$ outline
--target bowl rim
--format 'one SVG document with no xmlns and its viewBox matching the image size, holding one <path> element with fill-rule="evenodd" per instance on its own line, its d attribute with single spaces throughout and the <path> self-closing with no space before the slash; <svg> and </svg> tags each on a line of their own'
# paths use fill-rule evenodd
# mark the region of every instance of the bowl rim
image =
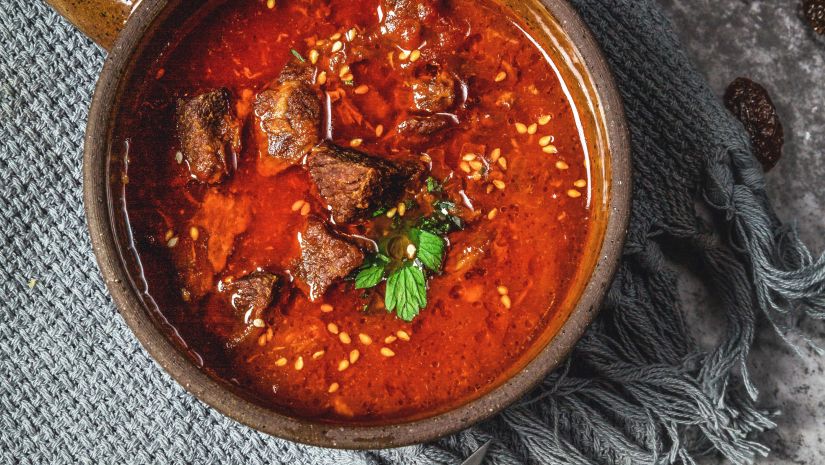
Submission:
<svg viewBox="0 0 825 465">
<path fill-rule="evenodd" d="M 97 84 L 89 114 L 84 146 L 83 177 L 83 198 L 92 245 L 102 276 L 122 317 L 149 354 L 174 380 L 201 401 L 242 424 L 277 437 L 315 446 L 349 449 L 368 449 L 397 447 L 430 441 L 456 432 L 495 415 L 533 388 L 565 359 L 594 318 L 617 270 L 626 235 L 630 215 L 631 187 L 630 143 L 622 100 L 607 61 L 589 29 L 568 0 L 540 0 L 557 21 L 584 59 L 603 110 L 610 156 L 610 198 L 607 206 L 609 214 L 602 241 L 601 253 L 578 302 L 559 331 L 525 367 L 503 383 L 480 397 L 448 411 L 427 418 L 403 423 L 372 426 L 332 425 L 289 417 L 258 405 L 231 392 L 184 356 L 155 324 L 133 284 L 120 253 L 109 197 L 108 162 L 118 92 L 145 34 L 159 15 L 180 5 L 181 0 L 143 0 L 127 23 L 107 58 Z"/>
</svg>

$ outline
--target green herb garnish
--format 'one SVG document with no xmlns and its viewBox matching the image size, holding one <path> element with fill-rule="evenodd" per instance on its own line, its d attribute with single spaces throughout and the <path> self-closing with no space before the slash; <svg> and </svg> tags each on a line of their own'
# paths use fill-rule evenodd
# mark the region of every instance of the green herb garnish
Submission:
<svg viewBox="0 0 825 465">
<path fill-rule="evenodd" d="M 348 86 L 354 86 L 354 80 L 344 80 L 343 83 Z"/>
<path fill-rule="evenodd" d="M 443 188 L 443 187 L 440 182 L 431 176 L 426 179 L 426 183 L 427 191 L 431 193 L 436 192 L 441 192 Z"/>
<path fill-rule="evenodd" d="M 433 202 L 434 212 L 429 216 L 416 219 L 408 215 L 403 218 L 399 216 L 394 217 L 389 233 L 379 241 L 378 252 L 368 256 L 355 277 L 355 289 L 372 289 L 386 279 L 386 288 L 384 300 L 387 311 L 394 311 L 398 317 L 406 321 L 412 321 L 427 304 L 427 290 L 426 279 L 430 276 L 441 272 L 447 243 L 445 236 L 450 232 L 463 229 L 463 221 L 455 215 L 456 205 L 450 201 L 439 199 Z M 413 200 L 404 202 L 409 212 L 419 205 Z M 374 213 L 374 217 L 384 214 L 387 209 L 380 209 Z"/>
<path fill-rule="evenodd" d="M 291 51 L 292 55 L 300 61 L 300 62 L 305 63 L 306 61 L 302 55 L 296 50 L 295 49 L 291 49 Z"/>
</svg>

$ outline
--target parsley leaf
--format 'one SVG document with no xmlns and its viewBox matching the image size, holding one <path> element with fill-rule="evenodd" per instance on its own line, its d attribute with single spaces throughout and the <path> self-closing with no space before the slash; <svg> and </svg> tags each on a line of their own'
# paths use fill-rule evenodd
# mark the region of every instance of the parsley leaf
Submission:
<svg viewBox="0 0 825 465">
<path fill-rule="evenodd" d="M 426 180 L 427 191 L 432 193 L 433 192 L 441 192 L 443 188 L 441 184 L 438 180 L 437 180 L 431 176 L 429 176 Z"/>
<path fill-rule="evenodd" d="M 377 285 L 383 280 L 387 264 L 390 262 L 389 258 L 382 254 L 376 254 L 367 258 L 364 264 L 359 271 L 355 279 L 355 289 L 366 289 L 371 288 Z"/>
<path fill-rule="evenodd" d="M 292 55 L 300 61 L 300 62 L 305 63 L 306 61 L 302 55 L 296 50 L 295 49 L 291 49 L 291 51 Z"/>
<path fill-rule="evenodd" d="M 380 208 L 373 212 L 372 217 L 375 218 L 383 215 L 389 210 L 385 207 L 380 207 Z"/>
<path fill-rule="evenodd" d="M 394 272 L 388 278 L 385 299 L 385 305 L 388 311 L 394 311 L 404 321 L 412 321 L 427 304 L 425 278 L 423 270 L 412 262 L 407 262 Z"/>
<path fill-rule="evenodd" d="M 417 248 L 417 258 L 429 269 L 434 272 L 439 272 L 441 269 L 444 249 L 446 244 L 442 238 L 425 230 L 415 228 L 410 230 L 409 238 Z"/>
</svg>

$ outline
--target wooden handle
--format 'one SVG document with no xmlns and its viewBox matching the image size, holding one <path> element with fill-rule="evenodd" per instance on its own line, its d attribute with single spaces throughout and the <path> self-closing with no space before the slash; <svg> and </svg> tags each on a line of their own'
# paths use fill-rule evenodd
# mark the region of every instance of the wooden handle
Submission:
<svg viewBox="0 0 825 465">
<path fill-rule="evenodd" d="M 46 0 L 55 10 L 73 24 L 82 32 L 106 50 L 110 49 L 126 21 L 140 2 L 140 0 Z"/>
</svg>

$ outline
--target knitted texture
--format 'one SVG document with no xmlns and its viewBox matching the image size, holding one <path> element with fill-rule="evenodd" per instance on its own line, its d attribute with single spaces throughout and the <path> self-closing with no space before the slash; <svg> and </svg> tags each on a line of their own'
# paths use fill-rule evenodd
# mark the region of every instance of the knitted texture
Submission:
<svg viewBox="0 0 825 465">
<path fill-rule="evenodd" d="M 392 450 L 357 452 L 318 449 L 276 439 L 242 426 L 198 402 L 152 362 L 120 318 L 100 278 L 89 243 L 81 199 L 82 138 L 92 89 L 106 55 L 40 2 L 5 0 L 0 4 L 0 356 L 0 463 L 45 463 L 386 464 L 457 464 L 490 437 L 495 439 L 487 464 L 643 464 L 688 463 L 705 454 L 721 454 L 734 463 L 748 463 L 766 451 L 756 435 L 774 424 L 756 408 L 756 391 L 748 379 L 746 363 L 757 317 L 767 318 L 784 337 L 793 332 L 792 318 L 805 314 L 821 318 L 825 309 L 825 260 L 812 257 L 792 232 L 778 222 L 765 195 L 761 170 L 752 158 L 745 133 L 723 108 L 683 53 L 669 25 L 652 0 L 574 0 L 604 49 L 624 97 L 632 138 L 635 187 L 631 227 L 620 270 L 599 317 L 564 366 L 551 375 L 534 392 L 492 420 L 435 443 Z M 725 331 L 715 347 L 700 348 L 690 336 L 678 295 L 675 262 L 700 272 L 726 312 Z"/>
</svg>

